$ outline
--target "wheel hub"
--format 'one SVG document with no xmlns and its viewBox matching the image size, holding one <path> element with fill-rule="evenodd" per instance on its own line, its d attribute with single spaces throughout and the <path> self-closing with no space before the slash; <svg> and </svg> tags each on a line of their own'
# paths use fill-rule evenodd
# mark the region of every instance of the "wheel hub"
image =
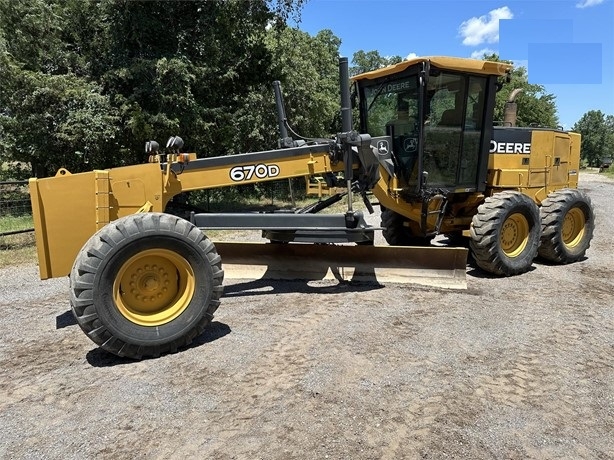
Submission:
<svg viewBox="0 0 614 460">
<path fill-rule="evenodd" d="M 121 314 L 129 320 L 139 325 L 155 326 L 167 323 L 181 314 L 189 304 L 194 292 L 194 274 L 189 264 L 185 259 L 174 252 L 163 249 L 152 249 L 136 254 L 123 264 L 116 278 L 113 291 L 115 303 Z"/>
<path fill-rule="evenodd" d="M 583 238 L 586 221 L 584 214 L 580 208 L 572 208 L 565 216 L 562 227 L 562 239 L 564 244 L 569 247 L 572 248 L 578 245 Z"/>
<path fill-rule="evenodd" d="M 516 257 L 522 253 L 527 244 L 529 236 L 529 225 L 526 217 L 519 213 L 514 213 L 505 220 L 500 233 L 500 242 L 503 252 L 509 257 Z"/>
</svg>

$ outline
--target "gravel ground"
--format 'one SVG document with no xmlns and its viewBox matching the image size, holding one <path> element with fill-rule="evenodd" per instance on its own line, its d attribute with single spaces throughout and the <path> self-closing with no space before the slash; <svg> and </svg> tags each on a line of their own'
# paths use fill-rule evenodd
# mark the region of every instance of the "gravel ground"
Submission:
<svg viewBox="0 0 614 460">
<path fill-rule="evenodd" d="M 0 270 L 0 306 L 4 313 L 0 329 L 0 458 L 86 458 L 339 459 L 454 458 L 463 459 L 614 458 L 614 262 L 612 255 L 614 219 L 614 181 L 595 174 L 582 173 L 581 187 L 590 194 L 596 209 L 597 228 L 587 259 L 569 266 L 551 266 L 537 262 L 530 273 L 511 278 L 491 278 L 468 266 L 468 291 L 454 292 L 397 285 L 353 287 L 331 283 L 227 281 L 225 295 L 212 326 L 187 350 L 153 360 L 135 362 L 114 357 L 95 347 L 75 324 L 69 311 L 66 279 L 39 281 L 35 264 Z"/>
</svg>

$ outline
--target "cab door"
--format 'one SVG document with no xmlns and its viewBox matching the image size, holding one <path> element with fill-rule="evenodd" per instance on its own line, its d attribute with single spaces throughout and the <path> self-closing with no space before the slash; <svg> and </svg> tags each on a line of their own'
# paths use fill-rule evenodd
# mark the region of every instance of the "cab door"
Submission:
<svg viewBox="0 0 614 460">
<path fill-rule="evenodd" d="M 424 124 L 424 151 L 423 170 L 426 174 L 427 182 L 426 187 L 438 187 L 450 189 L 462 188 L 469 192 L 477 189 L 482 160 L 484 123 L 487 105 L 487 85 L 488 79 L 484 77 L 435 71 L 429 78 L 427 94 L 427 112 Z"/>
</svg>

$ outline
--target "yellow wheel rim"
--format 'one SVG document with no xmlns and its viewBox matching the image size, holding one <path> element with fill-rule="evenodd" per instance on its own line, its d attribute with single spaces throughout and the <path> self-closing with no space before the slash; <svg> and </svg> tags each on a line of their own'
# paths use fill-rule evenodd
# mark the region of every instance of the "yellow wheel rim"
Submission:
<svg viewBox="0 0 614 460">
<path fill-rule="evenodd" d="M 194 294 L 195 288 L 194 273 L 190 265 L 183 257 L 172 251 L 164 249 L 151 249 L 139 253 L 133 256 L 124 263 L 120 269 L 113 285 L 113 295 L 115 304 L 122 315 L 131 322 L 145 326 L 158 326 L 168 323 L 180 315 L 188 306 Z"/>
<path fill-rule="evenodd" d="M 584 213 L 581 209 L 576 207 L 569 210 L 565 216 L 562 227 L 562 238 L 563 242 L 567 247 L 572 248 L 576 247 L 583 239 L 585 229 L 586 221 Z"/>
<path fill-rule="evenodd" d="M 523 215 L 519 213 L 513 213 L 504 222 L 500 235 L 500 242 L 503 252 L 510 258 L 519 256 L 523 252 L 527 245 L 529 237 L 529 224 L 527 218 Z"/>
</svg>

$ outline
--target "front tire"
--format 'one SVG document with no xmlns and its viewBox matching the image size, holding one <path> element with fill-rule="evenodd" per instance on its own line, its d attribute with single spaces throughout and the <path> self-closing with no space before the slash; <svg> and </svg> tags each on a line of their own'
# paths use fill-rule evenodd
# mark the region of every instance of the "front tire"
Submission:
<svg viewBox="0 0 614 460">
<path fill-rule="evenodd" d="M 79 254 L 72 268 L 70 279 L 70 302 L 76 320 L 88 337 L 105 350 L 117 355 L 137 359 L 159 356 L 189 344 L 210 323 L 222 293 L 223 272 L 220 258 L 214 246 L 199 229 L 186 220 L 164 213 L 143 213 L 125 217 L 110 223 L 90 238 Z"/>
<path fill-rule="evenodd" d="M 548 261 L 560 264 L 572 263 L 582 258 L 590 245 L 594 230 L 594 213 L 591 201 L 587 195 L 576 189 L 562 189 L 552 193 L 543 201 L 541 209 L 542 231 L 541 244 L 539 250 L 539 256 Z"/>
<path fill-rule="evenodd" d="M 527 196 L 517 191 L 504 191 L 487 198 L 473 218 L 470 233 L 470 247 L 476 264 L 485 271 L 500 276 L 511 276 L 520 274 L 529 270 L 538 250 L 541 232 L 541 224 L 538 206 Z"/>
<path fill-rule="evenodd" d="M 381 225 L 384 229 L 382 234 L 388 244 L 394 246 L 429 246 L 433 237 L 415 236 L 409 227 L 404 225 L 406 219 L 401 215 L 393 211 L 382 206 L 381 209 Z"/>
</svg>

